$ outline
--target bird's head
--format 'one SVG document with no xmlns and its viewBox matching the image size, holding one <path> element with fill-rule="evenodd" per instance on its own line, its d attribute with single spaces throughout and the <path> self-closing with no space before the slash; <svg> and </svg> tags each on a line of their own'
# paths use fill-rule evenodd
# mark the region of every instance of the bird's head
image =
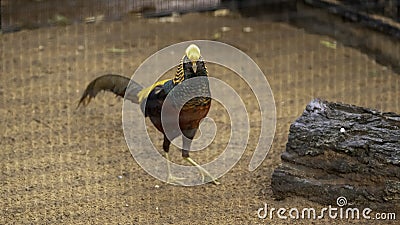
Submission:
<svg viewBox="0 0 400 225">
<path fill-rule="evenodd" d="M 191 61 L 194 72 L 196 72 L 197 66 L 197 62 L 200 58 L 201 57 L 200 50 L 198 46 L 194 44 L 192 44 L 188 46 L 185 52 L 187 58 Z"/>
</svg>

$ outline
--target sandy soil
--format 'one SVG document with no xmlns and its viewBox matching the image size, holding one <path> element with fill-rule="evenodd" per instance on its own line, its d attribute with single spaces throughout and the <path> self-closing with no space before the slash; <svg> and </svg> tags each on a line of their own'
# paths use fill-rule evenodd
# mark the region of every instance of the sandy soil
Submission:
<svg viewBox="0 0 400 225">
<path fill-rule="evenodd" d="M 336 49 L 327 47 L 320 41 L 335 41 L 328 37 L 310 34 L 301 29 L 282 23 L 235 17 L 216 18 L 209 14 L 191 14 L 182 17 L 182 21 L 177 23 L 161 23 L 157 21 L 127 17 L 121 21 L 73 25 L 62 27 L 44 28 L 0 35 L 1 47 L 0 106 L 0 140 L 1 144 L 0 159 L 0 224 L 62 224 L 173 224 L 266 224 L 273 223 L 326 224 L 368 223 L 370 221 L 340 220 L 301 220 L 257 219 L 257 209 L 267 203 L 272 207 L 314 207 L 318 209 L 325 207 L 300 198 L 277 201 L 273 199 L 270 183 L 272 170 L 280 163 L 280 155 L 285 149 L 289 126 L 302 112 L 308 102 L 316 97 L 400 113 L 400 76 L 359 51 L 337 43 Z M 249 145 L 240 162 L 228 173 L 221 178 L 221 185 L 205 185 L 193 187 L 182 187 L 165 184 L 149 175 L 137 164 L 131 155 L 124 139 L 121 118 L 122 101 L 110 94 L 102 94 L 86 108 L 75 110 L 77 101 L 88 83 L 99 75 L 112 72 L 129 76 L 149 56 L 161 48 L 182 41 L 198 39 L 212 39 L 222 26 L 229 26 L 231 30 L 222 34 L 219 40 L 237 47 L 253 58 L 265 74 L 273 90 L 277 109 L 277 125 L 272 149 L 260 168 L 252 172 L 247 171 L 249 161 L 257 142 L 260 126 L 254 95 L 233 76 L 223 76 L 220 68 L 210 66 L 210 74 L 226 81 L 236 87 L 244 98 L 249 111 L 253 112 Z M 205 152 L 218 152 L 218 146 L 224 146 L 229 136 L 221 131 L 217 140 L 204 152 L 195 153 L 191 156 L 201 162 L 206 162 L 212 155 Z M 159 132 L 149 129 L 159 149 L 163 138 Z M 172 148 L 172 157 L 176 162 L 183 163 L 177 148 Z M 209 115 L 218 116 L 220 105 L 214 104 Z M 250 25 L 254 32 L 244 33 L 242 28 Z M 124 53 L 109 50 L 113 48 L 124 49 Z M 225 117 L 220 117 L 221 124 L 226 125 Z"/>
</svg>

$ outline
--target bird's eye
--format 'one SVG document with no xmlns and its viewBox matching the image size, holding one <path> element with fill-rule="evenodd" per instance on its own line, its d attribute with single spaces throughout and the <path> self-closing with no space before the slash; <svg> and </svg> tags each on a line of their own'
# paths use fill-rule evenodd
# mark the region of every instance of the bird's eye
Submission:
<svg viewBox="0 0 400 225">
<path fill-rule="evenodd" d="M 200 60 L 196 62 L 196 65 L 199 67 L 206 65 L 205 64 L 203 60 Z"/>
<path fill-rule="evenodd" d="M 186 71 L 186 69 L 190 69 L 192 66 L 193 65 L 189 62 L 185 62 L 184 64 L 183 62 L 183 67 Z"/>
</svg>

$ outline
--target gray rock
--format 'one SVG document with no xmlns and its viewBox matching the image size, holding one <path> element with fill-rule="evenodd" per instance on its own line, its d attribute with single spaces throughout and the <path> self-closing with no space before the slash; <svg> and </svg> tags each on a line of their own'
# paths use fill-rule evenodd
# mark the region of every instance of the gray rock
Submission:
<svg viewBox="0 0 400 225">
<path fill-rule="evenodd" d="M 315 99 L 309 103 L 301 116 L 291 125 L 286 151 L 281 154 L 282 164 L 274 170 L 272 178 L 272 188 L 275 198 L 282 199 L 294 196 L 300 196 L 325 205 L 336 205 L 337 197 L 345 196 L 349 205 L 383 210 L 400 211 L 400 115 L 393 113 L 383 113 L 374 110 L 346 104 L 328 102 L 319 99 Z"/>
</svg>

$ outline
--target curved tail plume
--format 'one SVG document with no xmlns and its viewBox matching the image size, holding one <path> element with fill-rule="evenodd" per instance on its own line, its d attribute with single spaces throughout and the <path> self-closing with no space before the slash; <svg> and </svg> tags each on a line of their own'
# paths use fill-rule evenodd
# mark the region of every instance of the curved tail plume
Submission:
<svg viewBox="0 0 400 225">
<path fill-rule="evenodd" d="M 112 92 L 118 96 L 124 97 L 134 103 L 140 103 L 137 95 L 143 88 L 141 85 L 133 81 L 126 77 L 119 75 L 112 74 L 108 74 L 99 77 L 94 80 L 88 85 L 79 101 L 77 108 L 81 105 L 85 106 L 90 103 L 91 99 L 95 97 L 100 91 L 108 91 Z M 130 83 L 129 92 L 125 97 L 125 93 Z"/>
</svg>

